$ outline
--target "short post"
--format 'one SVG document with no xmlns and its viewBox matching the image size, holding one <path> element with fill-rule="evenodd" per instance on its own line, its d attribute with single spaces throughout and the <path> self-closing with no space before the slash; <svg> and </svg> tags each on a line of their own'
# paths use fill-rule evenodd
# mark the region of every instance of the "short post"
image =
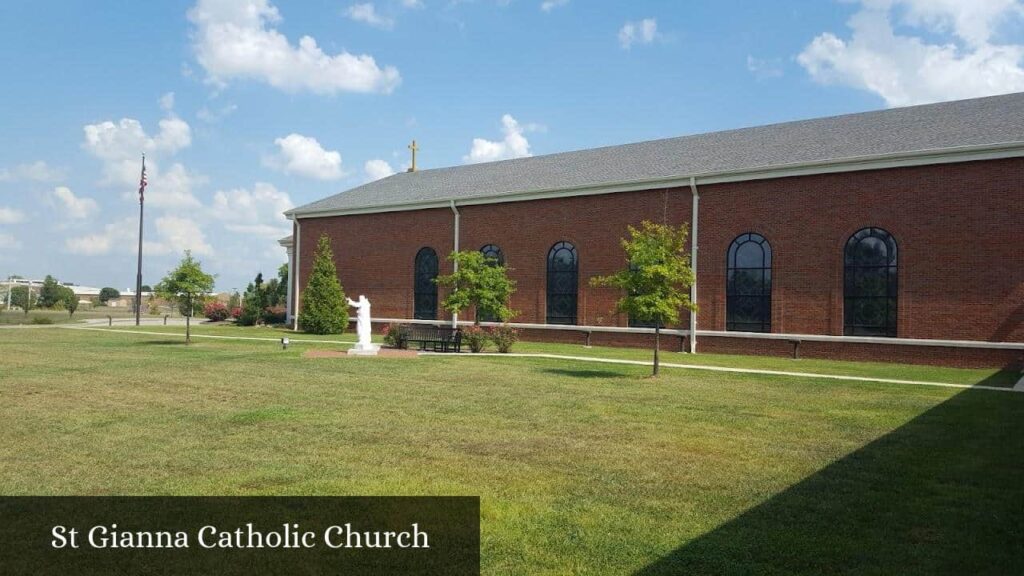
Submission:
<svg viewBox="0 0 1024 576">
<path fill-rule="evenodd" d="M 685 341 L 685 336 L 681 335 L 679 337 L 679 352 L 681 353 L 685 352 L 685 345 L 686 339 Z"/>
<path fill-rule="evenodd" d="M 586 334 L 586 342 L 585 347 L 590 348 L 591 346 L 591 341 L 592 331 L 587 331 Z"/>
<path fill-rule="evenodd" d="M 111 327 L 112 327 L 112 316 L 108 315 L 108 326 Z"/>
<path fill-rule="evenodd" d="M 164 315 L 163 320 L 163 325 L 166 326 L 167 324 L 168 319 L 169 315 Z"/>
<path fill-rule="evenodd" d="M 801 342 L 800 340 L 793 340 L 792 342 L 793 346 L 793 350 L 792 355 L 794 360 L 800 359 L 799 351 Z"/>
</svg>

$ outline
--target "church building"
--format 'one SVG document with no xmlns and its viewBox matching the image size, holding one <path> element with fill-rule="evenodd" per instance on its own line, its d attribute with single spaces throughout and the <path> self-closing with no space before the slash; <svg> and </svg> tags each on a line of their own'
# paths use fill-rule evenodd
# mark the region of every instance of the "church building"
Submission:
<svg viewBox="0 0 1024 576">
<path fill-rule="evenodd" d="M 290 251 L 290 312 L 297 311 L 320 235 L 330 238 L 341 283 L 349 296 L 365 295 L 373 302 L 373 322 L 472 322 L 472 311 L 454 319 L 439 306 L 444 294 L 431 280 L 452 270 L 447 257 L 453 250 L 480 250 L 502 261 L 518 284 L 510 306 L 519 313 L 512 321 L 530 339 L 601 345 L 649 346 L 654 329 L 613 311 L 618 292 L 590 286 L 590 277 L 610 274 L 627 265 L 619 241 L 644 220 L 688 225 L 696 283 L 691 292 L 700 309 L 664 331 L 663 347 L 693 352 L 737 353 L 976 366 L 1019 366 L 1024 356 L 1024 93 L 808 120 L 481 164 L 400 173 L 288 211 L 295 233 L 280 242 Z"/>
</svg>

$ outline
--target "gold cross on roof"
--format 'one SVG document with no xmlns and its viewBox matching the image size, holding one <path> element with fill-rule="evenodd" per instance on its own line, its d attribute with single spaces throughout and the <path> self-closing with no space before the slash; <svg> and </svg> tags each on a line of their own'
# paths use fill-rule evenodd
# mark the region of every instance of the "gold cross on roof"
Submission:
<svg viewBox="0 0 1024 576">
<path fill-rule="evenodd" d="M 407 170 L 410 172 L 414 172 L 417 170 L 416 163 L 416 155 L 419 149 L 415 140 L 413 140 L 411 144 L 407 147 L 412 151 L 412 162 L 411 167 Z"/>
</svg>

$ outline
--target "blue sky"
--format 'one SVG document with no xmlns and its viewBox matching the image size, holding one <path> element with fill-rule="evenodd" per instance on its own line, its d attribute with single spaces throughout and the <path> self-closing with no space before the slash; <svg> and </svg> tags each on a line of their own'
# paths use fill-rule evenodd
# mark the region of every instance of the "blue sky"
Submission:
<svg viewBox="0 0 1024 576">
<path fill-rule="evenodd" d="M 0 127 L 0 273 L 36 277 L 50 273 L 68 282 L 124 288 L 134 283 L 139 154 L 149 155 L 145 283 L 155 283 L 189 247 L 218 278 L 218 289 L 242 288 L 257 271 L 271 273 L 286 257 L 275 240 L 291 230 L 279 212 L 407 167 L 409 140 L 419 141 L 421 169 L 532 155 L 835 114 L 1024 90 L 1024 33 L 1022 0 L 703 1 L 493 0 L 391 0 L 361 1 L 220 0 L 102 3 L 15 0 L 5 3 L 0 28 Z"/>
</svg>

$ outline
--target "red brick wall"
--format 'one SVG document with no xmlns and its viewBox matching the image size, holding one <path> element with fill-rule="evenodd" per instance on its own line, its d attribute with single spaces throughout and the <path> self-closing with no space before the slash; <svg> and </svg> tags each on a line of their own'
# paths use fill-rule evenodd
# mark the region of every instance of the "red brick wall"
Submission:
<svg viewBox="0 0 1024 576">
<path fill-rule="evenodd" d="M 754 231 L 768 239 L 773 249 L 773 333 L 843 334 L 842 251 L 848 237 L 863 226 L 882 227 L 894 235 L 899 247 L 899 337 L 1024 342 L 1024 159 L 1005 160 L 813 176 L 701 186 L 698 271 L 699 287 L 699 329 L 725 330 L 725 254 L 734 237 Z M 491 242 L 501 247 L 519 287 L 511 306 L 521 312 L 516 322 L 545 322 L 546 255 L 556 241 L 571 241 L 579 251 L 580 287 L 578 315 L 580 324 L 625 326 L 627 319 L 612 311 L 617 293 L 588 286 L 589 277 L 610 273 L 625 265 L 619 241 L 628 226 L 646 220 L 690 223 L 691 194 L 688 188 L 461 207 L 461 249 L 477 249 Z M 365 294 L 374 302 L 373 317 L 412 317 L 413 258 L 422 246 L 432 246 L 442 259 L 441 274 L 451 271 L 444 258 L 453 247 L 453 215 L 447 208 L 415 211 L 307 219 L 301 223 L 300 277 L 305 284 L 319 234 L 331 235 L 341 281 L 349 295 Z"/>
<path fill-rule="evenodd" d="M 300 294 L 308 279 L 319 237 L 326 233 L 330 237 L 340 280 L 347 295 L 355 299 L 362 293 L 371 299 L 373 317 L 413 318 L 413 267 L 416 254 L 421 247 L 430 246 L 438 253 L 440 274 L 449 274 L 452 268 L 445 258 L 453 249 L 453 223 L 451 210 L 446 209 L 411 211 L 300 220 Z"/>
<path fill-rule="evenodd" d="M 899 291 L 898 336 L 907 338 L 1024 341 L 1024 160 L 1015 159 L 714 185 L 701 187 L 699 281 L 700 329 L 725 330 L 725 253 L 736 235 L 754 231 L 766 237 L 773 248 L 773 332 L 842 335 L 843 331 L 843 248 L 850 235 L 866 226 L 882 227 L 896 237 L 899 257 Z"/>
</svg>

